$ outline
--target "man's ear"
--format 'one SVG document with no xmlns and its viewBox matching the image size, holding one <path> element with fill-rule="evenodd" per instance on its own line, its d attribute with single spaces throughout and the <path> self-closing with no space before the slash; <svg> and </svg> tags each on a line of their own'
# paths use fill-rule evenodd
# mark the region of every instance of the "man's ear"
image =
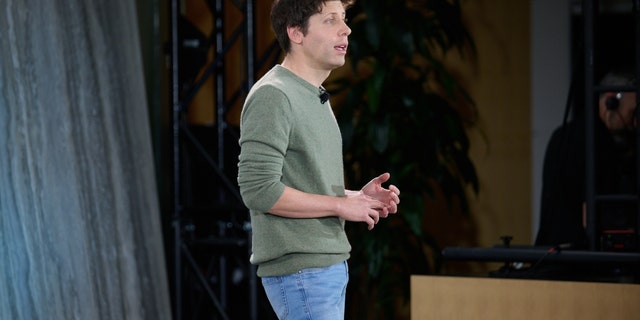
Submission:
<svg viewBox="0 0 640 320">
<path fill-rule="evenodd" d="M 287 27 L 287 31 L 288 35 L 289 38 L 292 43 L 298 44 L 302 43 L 303 35 L 299 27 Z"/>
</svg>

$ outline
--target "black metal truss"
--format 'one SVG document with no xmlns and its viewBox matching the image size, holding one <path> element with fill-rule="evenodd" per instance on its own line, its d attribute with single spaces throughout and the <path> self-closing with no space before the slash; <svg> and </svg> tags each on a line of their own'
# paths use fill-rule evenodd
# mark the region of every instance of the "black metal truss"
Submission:
<svg viewBox="0 0 640 320">
<path fill-rule="evenodd" d="M 169 255 L 174 261 L 170 268 L 174 319 L 192 318 L 223 319 L 238 318 L 257 319 L 260 306 L 257 278 L 254 267 L 249 262 L 251 234 L 248 211 L 243 204 L 235 182 L 234 163 L 228 159 L 237 159 L 236 149 L 239 131 L 225 123 L 229 107 L 244 97 L 255 81 L 256 69 L 267 61 L 277 47 L 272 45 L 256 62 L 254 34 L 254 0 L 206 0 L 214 20 L 214 29 L 211 37 L 198 34 L 180 14 L 181 0 L 170 0 L 171 82 L 171 106 L 172 215 L 171 219 L 172 249 Z M 211 132 L 198 133 L 187 122 L 187 107 L 204 83 L 213 77 L 215 81 L 215 105 L 216 122 Z M 227 83 L 224 68 L 224 62 L 232 46 L 241 41 L 243 46 L 242 54 L 246 64 L 244 79 L 238 88 L 232 89 Z M 192 186 L 192 182 L 201 172 L 193 172 L 194 157 L 210 174 L 207 178 L 216 186 L 205 195 L 212 200 L 205 205 L 194 205 L 193 197 L 197 191 Z M 225 5 L 230 5 L 242 12 L 243 19 L 238 27 L 225 39 Z M 207 61 L 201 57 L 212 47 L 215 52 L 214 60 L 201 67 L 200 63 Z M 238 288 L 239 282 L 244 287 Z"/>
<path fill-rule="evenodd" d="M 599 61 L 596 52 L 596 32 L 599 27 L 599 16 L 600 0 L 583 0 L 582 9 L 584 33 L 584 51 L 585 99 L 585 114 L 586 142 L 586 161 L 585 165 L 586 197 L 586 206 L 587 238 L 590 251 L 604 251 L 601 243 L 602 231 L 598 221 L 598 205 L 604 205 L 614 203 L 636 203 L 636 217 L 635 234 L 631 235 L 636 238 L 636 243 L 640 243 L 640 176 L 640 157 L 640 127 L 636 127 L 635 194 L 598 194 L 596 186 L 596 175 L 597 169 L 596 160 L 597 146 L 595 142 L 595 122 L 597 121 L 593 115 L 597 114 L 598 102 L 597 98 L 598 94 L 607 91 L 636 92 L 637 97 L 640 97 L 640 83 L 636 83 L 635 86 L 599 86 L 596 82 L 596 71 L 605 61 Z M 635 79 L 640 79 L 640 0 L 629 0 L 633 17 L 634 30 L 619 30 L 629 36 L 622 41 L 635 41 L 635 54 L 633 58 L 635 67 Z"/>
</svg>

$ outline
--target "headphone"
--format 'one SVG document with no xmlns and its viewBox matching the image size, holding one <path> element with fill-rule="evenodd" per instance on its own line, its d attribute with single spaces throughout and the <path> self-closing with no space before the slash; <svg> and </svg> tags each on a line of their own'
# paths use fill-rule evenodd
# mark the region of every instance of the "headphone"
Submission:
<svg viewBox="0 0 640 320">
<path fill-rule="evenodd" d="M 622 93 L 619 92 L 614 95 L 607 98 L 605 102 L 607 110 L 615 110 L 619 107 L 621 96 L 622 98 Z"/>
</svg>

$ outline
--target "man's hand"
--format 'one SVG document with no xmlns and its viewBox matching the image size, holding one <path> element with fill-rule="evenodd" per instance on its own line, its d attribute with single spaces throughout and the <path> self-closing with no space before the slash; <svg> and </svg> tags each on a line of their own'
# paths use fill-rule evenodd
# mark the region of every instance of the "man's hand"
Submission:
<svg viewBox="0 0 640 320">
<path fill-rule="evenodd" d="M 338 204 L 338 210 L 339 214 L 338 216 L 347 221 L 358 222 L 365 222 L 368 226 L 368 230 L 372 230 L 379 220 L 383 211 L 386 210 L 386 204 L 365 194 L 361 191 L 350 192 L 347 197 L 340 198 L 340 202 Z"/>
<path fill-rule="evenodd" d="M 388 189 L 384 188 L 382 185 L 390 179 L 390 173 L 383 173 L 366 184 L 361 190 L 362 193 L 385 204 L 380 213 L 380 217 L 387 217 L 389 213 L 397 213 L 397 207 L 400 202 L 399 196 L 401 191 L 394 185 L 390 185 Z"/>
</svg>

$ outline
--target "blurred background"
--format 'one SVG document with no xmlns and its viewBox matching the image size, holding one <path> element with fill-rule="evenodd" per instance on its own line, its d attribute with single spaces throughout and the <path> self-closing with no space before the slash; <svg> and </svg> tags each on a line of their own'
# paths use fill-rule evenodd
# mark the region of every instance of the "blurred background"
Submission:
<svg viewBox="0 0 640 320">
<path fill-rule="evenodd" d="M 135 5 L 115 0 L 112 4 L 52 3 L 31 13 L 29 6 L 4 0 L 6 17 L 1 53 L 3 63 L 0 114 L 6 129 L 0 142 L 45 146 L 48 139 L 20 139 L 42 135 L 34 127 L 16 121 L 30 107 L 29 92 L 43 89 L 30 83 L 33 77 L 16 72 L 22 64 L 65 83 L 77 85 L 78 92 L 92 92 L 83 76 L 61 78 L 56 59 L 67 61 L 60 67 L 90 78 L 113 78 L 111 94 L 122 98 L 100 103 L 98 115 L 113 109 L 115 122 L 104 116 L 105 136 L 119 136 L 106 144 L 130 146 L 119 151 L 79 154 L 74 151 L 96 143 L 87 125 L 84 143 L 73 128 L 86 120 L 49 123 L 44 98 L 34 102 L 42 113 L 27 116 L 54 130 L 72 130 L 59 139 L 60 150 L 72 149 L 70 162 L 89 163 L 78 175 L 101 173 L 98 159 L 125 157 L 134 165 L 109 185 L 114 189 L 144 189 L 149 204 L 143 208 L 114 205 L 138 202 L 123 196 L 101 198 L 101 189 L 68 188 L 67 198 L 83 198 L 88 191 L 114 206 L 51 205 L 40 196 L 56 186 L 19 186 L 16 181 L 34 179 L 35 172 L 47 172 L 48 164 L 37 165 L 38 170 L 18 170 L 17 154 L 28 164 L 38 157 L 29 152 L 16 152 L 8 146 L 0 164 L 4 173 L 2 198 L 4 247 L 0 254 L 9 259 L 3 280 L 9 289 L 0 290 L 1 303 L 0 314 L 19 319 L 40 318 L 55 301 L 70 301 L 51 311 L 55 318 L 76 318 L 91 314 L 100 318 L 156 318 L 157 314 L 174 319 L 275 319 L 248 259 L 250 252 L 250 227 L 248 213 L 239 196 L 236 181 L 240 111 L 249 87 L 282 58 L 269 24 L 270 0 L 136 0 Z M 445 247 L 493 247 L 508 238 L 515 245 L 532 245 L 538 230 L 543 157 L 552 131 L 563 123 L 568 99 L 585 97 L 585 29 L 582 0 L 373 1 L 360 0 L 348 12 L 351 29 L 348 64 L 333 73 L 326 83 L 343 133 L 348 188 L 359 188 L 373 173 L 388 170 L 403 193 L 399 214 L 368 233 L 355 224 L 347 227 L 353 247 L 347 319 L 409 319 L 409 274 L 486 276 L 503 264 L 479 261 L 447 261 L 440 253 Z M 594 36 L 595 77 L 614 65 L 633 62 L 638 39 L 633 0 L 600 0 L 597 4 L 599 20 Z M 78 295 L 80 284 L 64 285 L 66 279 L 45 279 L 59 270 L 94 270 L 97 264 L 114 273 L 96 277 L 92 272 L 75 273 L 96 283 L 88 291 L 103 291 L 111 279 L 120 277 L 121 284 L 103 294 L 110 302 L 101 304 L 96 294 Z M 156 232 L 141 239 L 123 237 L 122 227 L 105 227 L 103 218 L 117 211 L 139 231 L 149 227 Z M 29 243 L 52 243 L 48 231 L 21 230 L 26 223 L 57 226 L 61 230 L 70 230 L 51 251 Z M 91 242 L 96 229 L 106 241 L 84 247 L 88 262 L 64 263 L 78 240 Z M 65 115 L 81 113 L 88 104 L 65 103 L 74 89 L 50 89 L 63 100 L 51 102 L 53 111 L 61 104 Z M 40 28 L 55 24 L 51 35 L 30 36 L 18 28 L 43 18 Z M 152 271 L 153 277 L 142 282 L 128 299 L 116 297 L 131 290 L 126 279 Z M 90 46 L 47 47 L 56 36 Z M 85 51 L 97 58 L 86 66 L 71 63 Z M 42 203 L 36 217 L 26 205 L 35 198 Z M 126 135 L 142 122 L 139 143 Z M 67 225 L 78 211 L 86 212 L 81 224 Z M 120 51 L 129 64 L 117 64 Z M 26 258 L 16 258 L 17 252 L 26 252 Z M 141 264 L 140 250 L 148 256 Z M 143 175 L 138 181 L 126 175 Z M 109 234 L 117 239 L 111 248 Z M 148 292 L 162 292 L 151 299 Z M 20 193 L 34 194 L 22 200 Z M 55 220 L 45 215 L 56 211 Z M 54 156 L 50 162 L 65 161 Z M 362 127 L 352 127 L 355 119 Z"/>
</svg>

